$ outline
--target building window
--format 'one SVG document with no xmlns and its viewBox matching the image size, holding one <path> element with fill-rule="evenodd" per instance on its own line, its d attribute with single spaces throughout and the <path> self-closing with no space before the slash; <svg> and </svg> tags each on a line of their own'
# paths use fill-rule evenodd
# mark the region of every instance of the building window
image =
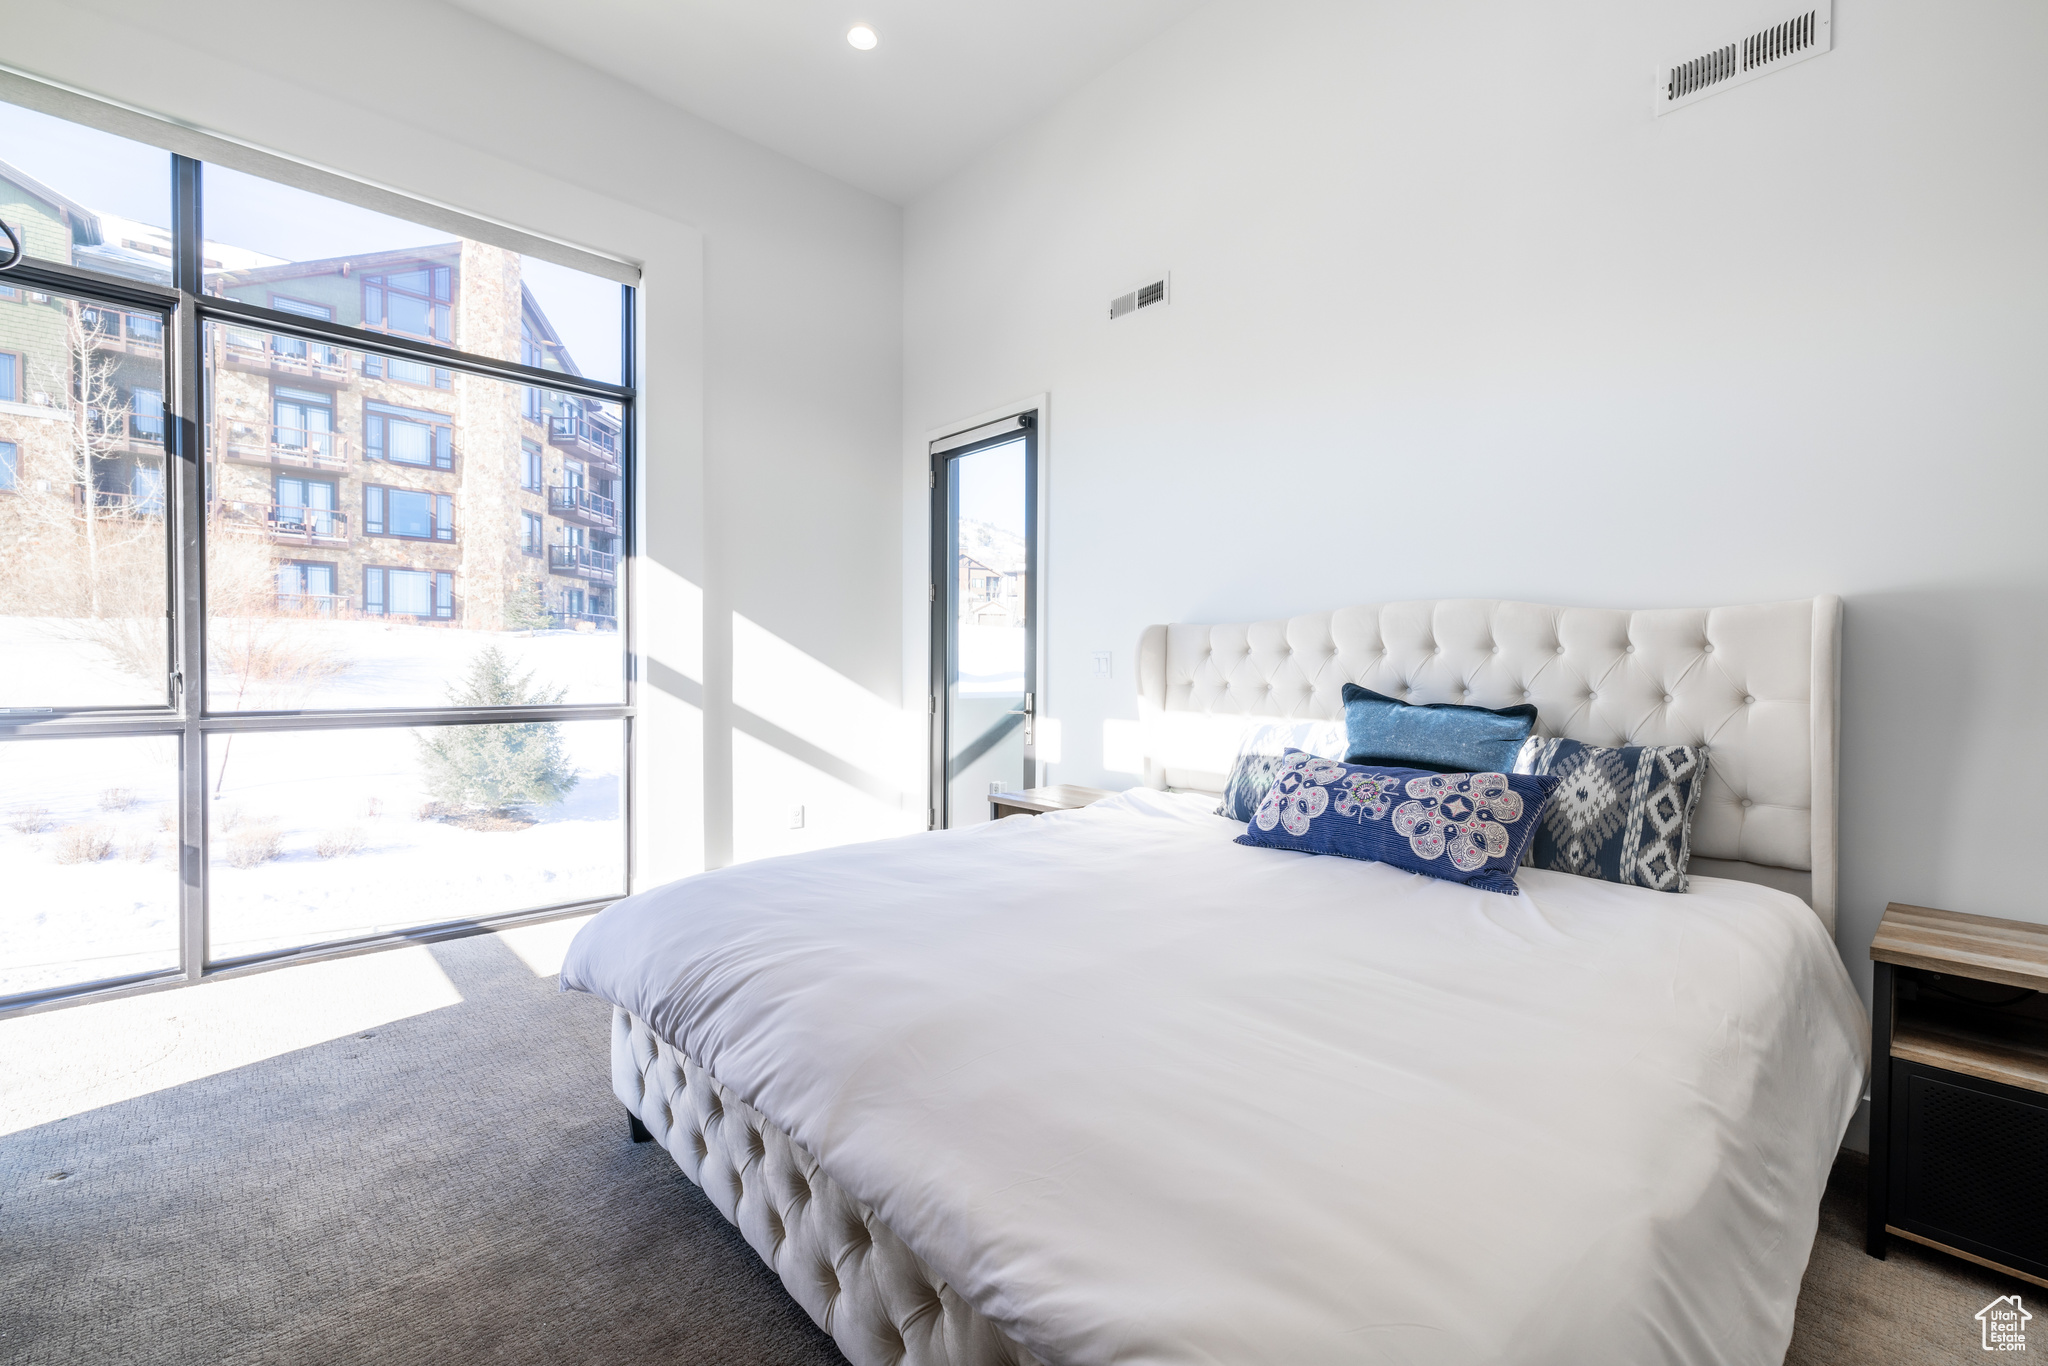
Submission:
<svg viewBox="0 0 2048 1366">
<path fill-rule="evenodd" d="M 294 315 L 325 321 L 332 321 L 332 311 L 329 306 L 273 295 L 269 304 L 274 310 Z"/>
<path fill-rule="evenodd" d="M 0 352 L 0 401 L 20 402 L 20 383 L 23 367 L 21 358 L 17 353 Z"/>
<path fill-rule="evenodd" d="M 164 473 L 161 465 L 137 462 L 130 474 L 131 507 L 138 515 L 161 517 L 164 511 Z"/>
<path fill-rule="evenodd" d="M 330 393 L 279 386 L 273 392 L 273 442 L 281 451 L 316 458 L 331 458 L 333 454 L 333 397 Z"/>
<path fill-rule="evenodd" d="M 331 614 L 337 601 L 335 593 L 335 567 L 332 563 L 285 561 L 276 566 L 278 608 L 287 611 Z"/>
<path fill-rule="evenodd" d="M 454 541 L 453 499 L 451 495 L 370 485 L 364 489 L 364 531 L 366 535 L 426 540 Z"/>
<path fill-rule="evenodd" d="M 542 448 L 537 442 L 522 440 L 523 470 L 521 488 L 527 491 L 542 492 L 544 487 L 544 468 Z"/>
<path fill-rule="evenodd" d="M 453 574 L 449 572 L 370 566 L 364 569 L 364 614 L 381 616 L 410 616 L 419 618 L 448 620 L 454 617 Z"/>
<path fill-rule="evenodd" d="M 161 441 L 164 437 L 163 402 L 161 389 L 137 387 L 131 393 L 131 429 L 138 438 Z"/>
<path fill-rule="evenodd" d="M 331 538 L 337 534 L 337 486 L 330 481 L 283 475 L 278 475 L 274 487 L 274 502 L 271 518 L 272 529 L 281 533 Z"/>
<path fill-rule="evenodd" d="M 18 446 L 12 442 L 0 442 L 0 492 L 11 492 L 16 489 L 18 476 Z"/>
<path fill-rule="evenodd" d="M 385 377 L 394 381 L 447 390 L 452 389 L 452 372 L 444 368 L 432 367 L 423 363 L 397 358 L 387 358 L 366 354 L 362 359 L 362 373 L 369 378 Z"/>
<path fill-rule="evenodd" d="M 323 364 L 334 364 L 331 348 L 309 343 L 301 338 L 278 334 L 271 337 L 271 347 L 274 354 L 304 361 L 317 351 Z M 331 320 L 331 309 L 326 306 L 273 295 L 270 302 L 272 308 L 289 314 L 322 320 Z"/>
<path fill-rule="evenodd" d="M 544 525 L 541 515 L 528 512 L 522 513 L 523 523 L 522 549 L 528 556 L 538 556 L 542 553 L 544 545 Z"/>
<path fill-rule="evenodd" d="M 453 469 L 452 420 L 445 415 L 429 411 L 413 410 L 371 401 L 365 403 L 364 438 L 367 458 L 414 466 Z"/>
<path fill-rule="evenodd" d="M 451 335 L 452 268 L 423 264 L 410 269 L 363 277 L 363 315 L 366 326 L 447 343 Z"/>
</svg>

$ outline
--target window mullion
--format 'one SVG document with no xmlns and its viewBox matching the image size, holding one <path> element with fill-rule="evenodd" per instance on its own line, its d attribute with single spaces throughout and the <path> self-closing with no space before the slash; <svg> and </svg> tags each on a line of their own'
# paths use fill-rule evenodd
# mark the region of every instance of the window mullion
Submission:
<svg viewBox="0 0 2048 1366">
<path fill-rule="evenodd" d="M 205 518 L 203 324 L 196 301 L 203 288 L 202 261 L 201 167 L 197 160 L 173 157 L 174 284 L 180 297 L 173 319 L 173 413 L 176 533 L 172 552 L 175 590 L 172 614 L 175 668 L 180 685 L 175 698 L 183 725 L 180 741 L 181 966 L 186 979 L 196 980 L 204 974 L 206 953 L 206 767 L 204 735 L 198 724 L 206 705 L 203 523 Z"/>
</svg>

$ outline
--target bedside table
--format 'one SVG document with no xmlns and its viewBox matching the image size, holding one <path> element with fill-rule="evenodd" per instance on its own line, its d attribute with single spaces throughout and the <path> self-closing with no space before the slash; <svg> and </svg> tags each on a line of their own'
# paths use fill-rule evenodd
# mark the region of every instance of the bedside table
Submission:
<svg viewBox="0 0 2048 1366">
<path fill-rule="evenodd" d="M 1901 1236 L 2048 1288 L 2048 993 L 2048 926 L 1896 904 L 1888 907 L 1869 951 L 1874 965 L 1872 1099 L 1866 1247 L 1871 1256 L 1884 1257 L 1888 1234 Z"/>
<path fill-rule="evenodd" d="M 1073 784 L 1061 784 L 1019 791 L 992 793 L 989 798 L 992 820 L 1084 807 L 1102 799 L 1116 794 L 1112 791 Z"/>
</svg>

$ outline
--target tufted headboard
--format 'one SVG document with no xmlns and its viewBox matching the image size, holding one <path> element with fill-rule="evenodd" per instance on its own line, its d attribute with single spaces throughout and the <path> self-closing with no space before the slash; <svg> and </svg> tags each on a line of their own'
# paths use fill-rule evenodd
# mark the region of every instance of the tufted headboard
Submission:
<svg viewBox="0 0 2048 1366">
<path fill-rule="evenodd" d="M 1713 608 L 1630 611 L 1467 599 L 1396 602 L 1244 625 L 1152 625 L 1141 636 L 1137 673 L 1147 783 L 1156 787 L 1220 792 L 1247 719 L 1333 719 L 1342 716 L 1341 688 L 1346 681 L 1415 702 L 1463 702 L 1492 708 L 1533 701 L 1538 708 L 1537 733 L 1604 745 L 1685 743 L 1709 746 L 1708 782 L 1692 822 L 1693 872 L 1759 882 L 1800 895 L 1833 930 L 1837 889 L 1837 723 L 1840 599 L 1826 596 L 1792 602 Z"/>
</svg>

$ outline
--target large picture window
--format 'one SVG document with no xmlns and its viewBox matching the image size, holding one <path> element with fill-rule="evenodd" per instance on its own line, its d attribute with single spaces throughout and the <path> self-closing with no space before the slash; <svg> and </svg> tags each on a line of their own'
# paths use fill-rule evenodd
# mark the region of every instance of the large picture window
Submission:
<svg viewBox="0 0 2048 1366">
<path fill-rule="evenodd" d="M 632 409 L 629 287 L 481 240 L 451 234 L 0 104 L 0 216 L 23 237 L 26 258 L 0 282 L 0 682 L 0 1011 L 204 978 L 282 959 L 357 950 L 591 906 L 627 891 L 627 760 L 634 710 L 625 645 Z"/>
</svg>

